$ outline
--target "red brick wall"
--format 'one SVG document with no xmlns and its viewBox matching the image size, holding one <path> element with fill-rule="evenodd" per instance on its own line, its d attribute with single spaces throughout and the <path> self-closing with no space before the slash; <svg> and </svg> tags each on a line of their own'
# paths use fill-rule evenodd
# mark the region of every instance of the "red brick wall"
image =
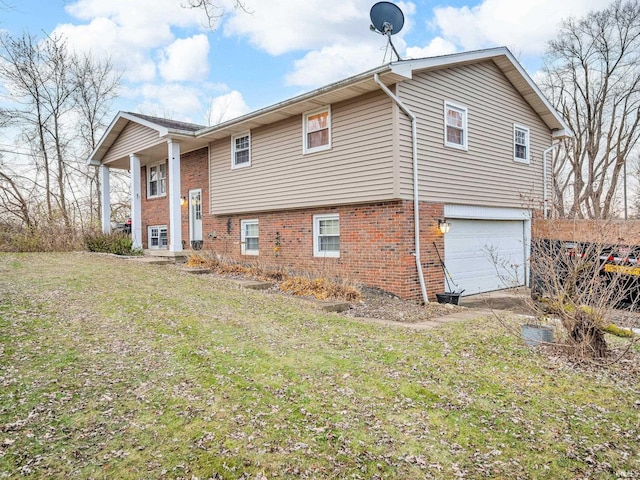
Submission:
<svg viewBox="0 0 640 480">
<path fill-rule="evenodd" d="M 380 288 L 404 298 L 421 300 L 421 292 L 415 263 L 413 233 L 413 203 L 395 202 L 249 214 L 244 215 L 218 216 L 205 215 L 203 229 L 204 237 L 203 249 L 216 252 L 224 257 L 270 267 L 285 268 L 292 272 L 309 272 L 320 275 L 340 277 L 369 286 Z M 443 276 L 431 241 L 436 240 L 443 249 L 442 235 L 437 230 L 437 221 L 427 217 L 433 209 L 442 212 L 443 206 L 425 205 L 422 217 L 422 261 L 425 266 L 425 281 L 431 298 L 443 289 Z M 313 215 L 338 212 L 340 219 L 340 258 L 321 258 L 313 256 Z M 259 256 L 246 256 L 241 254 L 241 220 L 257 219 L 259 223 Z M 208 234 L 214 232 L 217 238 L 209 238 Z M 276 240 L 279 244 L 276 252 Z M 231 227 L 228 234 L 227 225 Z"/>
<path fill-rule="evenodd" d="M 145 166 L 141 166 L 141 185 L 142 207 L 142 236 L 143 248 L 148 248 L 148 226 L 155 225 L 169 225 L 169 214 L 168 191 L 167 196 L 150 199 L 147 198 L 147 170 Z"/>
<path fill-rule="evenodd" d="M 284 268 L 294 273 L 308 272 L 319 275 L 340 277 L 365 285 L 379 288 L 407 299 L 422 300 L 414 252 L 413 201 L 398 201 L 372 204 L 218 216 L 209 215 L 208 149 L 204 148 L 181 156 L 181 194 L 186 197 L 190 189 L 201 188 L 203 195 L 203 251 L 215 252 L 226 258 L 260 264 L 265 267 Z M 440 253 L 444 256 L 444 239 L 437 227 L 437 218 L 443 218 L 444 204 L 421 203 L 421 256 L 429 299 L 435 301 L 435 293 L 444 291 L 444 278 L 433 244 L 437 244 Z M 340 258 L 318 258 L 313 256 L 313 214 L 339 213 L 340 219 Z M 146 168 L 142 167 L 142 215 L 143 241 L 146 248 L 148 225 L 169 225 L 168 197 L 146 200 Z M 241 220 L 259 219 L 259 256 L 250 256 L 241 254 Z M 188 210 L 186 206 L 182 208 L 182 237 L 189 250 Z M 276 240 L 280 246 L 276 252 Z"/>
<path fill-rule="evenodd" d="M 203 148 L 198 150 L 181 155 L 181 196 L 188 197 L 189 189 L 201 188 L 203 204 L 206 208 L 202 211 L 205 215 L 209 199 L 208 180 L 208 148 Z M 142 219 L 142 229 L 143 245 L 146 249 L 148 242 L 148 226 L 155 225 L 167 225 L 168 234 L 170 239 L 169 224 L 169 176 L 167 172 L 167 196 L 148 199 L 146 191 L 147 186 L 146 179 L 146 167 L 142 166 L 141 171 Z M 182 238 L 188 248 L 189 240 L 188 206 L 181 207 L 182 217 Z"/>
</svg>

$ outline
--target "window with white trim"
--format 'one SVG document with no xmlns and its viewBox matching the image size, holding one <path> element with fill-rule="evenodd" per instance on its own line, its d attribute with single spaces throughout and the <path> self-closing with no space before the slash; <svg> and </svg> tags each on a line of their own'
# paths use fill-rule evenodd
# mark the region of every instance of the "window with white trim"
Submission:
<svg viewBox="0 0 640 480">
<path fill-rule="evenodd" d="M 529 163 L 530 161 L 529 150 L 530 152 L 529 142 L 530 136 L 528 128 L 517 125 L 514 125 L 514 160 L 518 162 Z"/>
<path fill-rule="evenodd" d="M 467 108 L 450 102 L 445 102 L 444 106 L 445 136 L 445 146 L 467 150 L 467 139 L 468 135 L 467 128 Z"/>
<path fill-rule="evenodd" d="M 160 225 L 156 226 L 148 226 L 148 249 L 163 249 L 167 248 L 168 243 L 167 230 L 167 225 Z"/>
<path fill-rule="evenodd" d="M 167 175 L 166 164 L 165 162 L 159 164 L 147 166 L 147 198 L 152 198 L 164 196 L 166 195 L 166 179 Z"/>
<path fill-rule="evenodd" d="M 319 257 L 340 257 L 340 235 L 339 214 L 326 214 L 324 215 L 314 215 L 313 219 L 314 245 L 314 256 Z"/>
<path fill-rule="evenodd" d="M 237 168 L 250 166 L 251 162 L 251 144 L 250 133 L 249 132 L 239 135 L 233 136 L 231 140 L 232 158 L 232 168 Z"/>
<path fill-rule="evenodd" d="M 241 252 L 245 255 L 258 255 L 259 251 L 259 236 L 258 219 L 254 219 L 250 220 L 241 220 Z"/>
<path fill-rule="evenodd" d="M 303 128 L 304 132 L 303 147 L 303 153 L 311 153 L 324 150 L 331 148 L 331 115 L 330 106 L 323 109 L 307 113 L 303 115 Z"/>
</svg>

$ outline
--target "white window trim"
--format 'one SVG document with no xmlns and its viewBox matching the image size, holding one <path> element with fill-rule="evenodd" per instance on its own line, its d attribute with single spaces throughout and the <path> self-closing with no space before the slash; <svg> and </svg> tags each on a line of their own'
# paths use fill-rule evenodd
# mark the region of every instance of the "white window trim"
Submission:
<svg viewBox="0 0 640 480">
<path fill-rule="evenodd" d="M 313 216 L 313 241 L 314 257 L 331 258 L 340 258 L 340 251 L 320 251 L 319 232 L 320 220 L 340 220 L 339 214 L 320 214 Z M 340 238 L 340 232 L 337 237 Z"/>
<path fill-rule="evenodd" d="M 168 248 L 168 244 L 165 246 L 160 245 L 156 246 L 152 246 L 151 241 L 151 230 L 156 228 L 159 229 L 159 234 L 162 229 L 163 229 L 168 232 L 167 225 L 151 225 L 147 227 L 147 240 L 148 248 L 151 250 L 161 250 L 166 249 Z M 160 240 L 161 236 L 159 235 L 158 239 L 160 244 Z M 167 236 L 167 243 L 168 241 L 168 234 Z"/>
<path fill-rule="evenodd" d="M 251 135 L 250 131 L 248 131 L 243 133 L 235 135 L 231 137 L 231 168 L 236 169 L 243 168 L 251 166 L 251 158 L 252 142 Z M 249 161 L 245 163 L 237 164 L 236 161 L 236 155 L 235 140 L 243 137 L 248 137 L 249 141 L 249 145 L 248 149 L 249 153 Z"/>
<path fill-rule="evenodd" d="M 304 113 L 302 118 L 303 124 L 303 154 L 308 154 L 331 149 L 332 143 L 332 119 L 331 106 L 327 106 L 316 110 Z M 327 119 L 328 125 L 328 143 L 329 144 L 311 148 L 307 148 L 308 126 L 308 117 L 319 114 L 324 112 L 328 113 Z"/>
<path fill-rule="evenodd" d="M 151 164 L 146 166 L 146 175 L 147 199 L 166 197 L 167 194 L 168 168 L 165 160 L 162 162 Z M 165 173 L 164 182 L 165 188 L 164 192 L 153 195 L 150 194 L 151 174 L 151 169 L 154 167 L 158 167 L 161 165 L 165 165 Z"/>
<path fill-rule="evenodd" d="M 520 125 L 514 124 L 513 133 L 513 158 L 515 162 L 526 164 L 530 164 L 530 128 Z M 526 158 L 524 159 L 516 156 L 516 130 L 521 130 L 526 131 Z"/>
<path fill-rule="evenodd" d="M 463 150 L 468 150 L 468 139 L 469 135 L 468 128 L 468 109 L 464 106 L 451 101 L 445 100 L 443 107 L 444 133 L 444 145 L 448 147 Z M 455 109 L 463 111 L 463 144 L 452 143 L 447 141 L 447 107 L 451 107 Z"/>
<path fill-rule="evenodd" d="M 250 219 L 248 220 L 241 220 L 241 253 L 244 255 L 259 255 L 259 250 L 251 250 L 246 248 L 246 235 L 245 226 L 248 224 L 254 224 L 258 225 L 258 242 L 259 240 L 259 223 L 258 219 Z"/>
</svg>

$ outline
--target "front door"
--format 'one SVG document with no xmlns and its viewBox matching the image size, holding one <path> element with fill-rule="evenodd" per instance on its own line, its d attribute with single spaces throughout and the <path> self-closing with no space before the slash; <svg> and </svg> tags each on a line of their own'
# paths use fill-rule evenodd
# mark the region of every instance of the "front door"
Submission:
<svg viewBox="0 0 640 480">
<path fill-rule="evenodd" d="M 197 249 L 201 248 L 202 244 L 202 193 L 201 189 L 194 189 L 189 191 L 189 223 L 190 241 L 192 248 Z"/>
</svg>

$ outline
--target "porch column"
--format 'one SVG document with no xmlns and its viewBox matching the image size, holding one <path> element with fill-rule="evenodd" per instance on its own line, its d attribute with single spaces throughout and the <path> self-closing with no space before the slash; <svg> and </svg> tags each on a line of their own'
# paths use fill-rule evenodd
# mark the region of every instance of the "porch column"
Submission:
<svg viewBox="0 0 640 480">
<path fill-rule="evenodd" d="M 110 168 L 102 164 L 99 167 L 101 187 L 101 224 L 103 233 L 107 234 L 111 232 L 111 214 L 110 191 Z"/>
<path fill-rule="evenodd" d="M 130 154 L 130 161 L 131 197 L 131 227 L 132 249 L 140 249 L 143 247 L 142 242 L 141 212 L 141 173 L 140 158 L 134 154 Z"/>
<path fill-rule="evenodd" d="M 181 181 L 180 172 L 180 144 L 172 140 L 168 140 L 168 165 L 169 197 L 169 232 L 170 236 L 169 241 L 169 251 L 174 252 L 183 252 L 182 242 L 181 207 L 180 203 L 181 193 L 180 185 Z"/>
</svg>

